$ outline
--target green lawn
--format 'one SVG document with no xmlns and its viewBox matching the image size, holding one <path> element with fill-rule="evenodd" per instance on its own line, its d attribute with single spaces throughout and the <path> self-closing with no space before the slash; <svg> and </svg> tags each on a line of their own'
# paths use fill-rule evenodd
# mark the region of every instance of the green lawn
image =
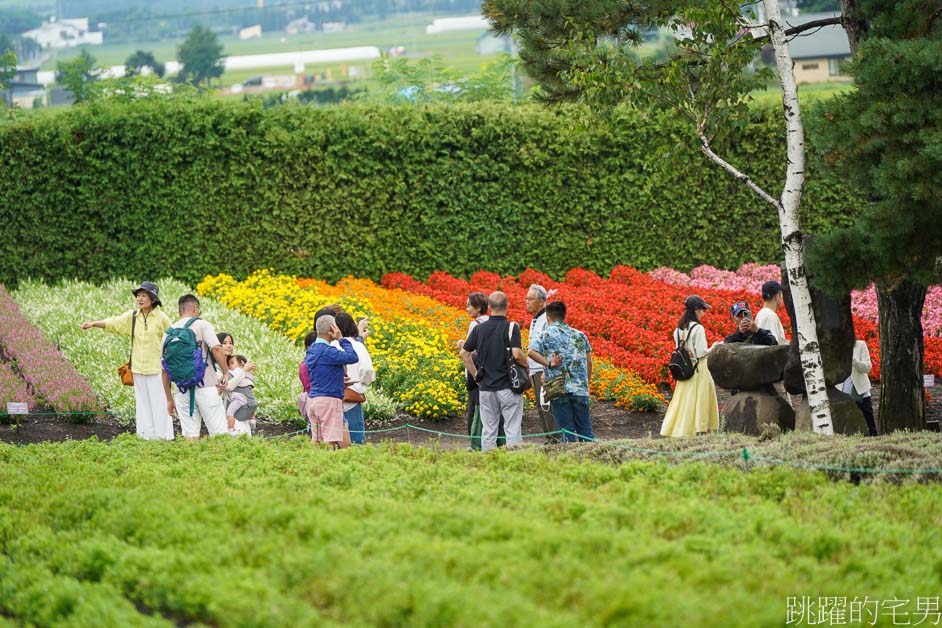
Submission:
<svg viewBox="0 0 942 628">
<path fill-rule="evenodd" d="M 942 548 L 937 541 L 942 495 L 937 485 L 880 483 L 866 486 L 832 482 L 822 474 L 777 467 L 748 471 L 699 463 L 631 462 L 615 465 L 532 451 L 501 452 L 485 455 L 388 445 L 327 452 L 301 439 L 272 441 L 220 438 L 195 444 L 142 442 L 126 435 L 109 444 L 87 441 L 24 447 L 0 446 L 0 616 L 21 625 L 346 625 L 575 626 L 620 625 L 778 626 L 785 624 L 789 597 L 828 596 L 877 600 L 906 599 L 915 624 L 917 597 L 937 596 L 942 584 Z M 876 624 L 891 625 L 884 614 Z"/>
<path fill-rule="evenodd" d="M 798 91 L 800 102 L 808 103 L 824 99 L 852 89 L 853 82 L 837 82 L 806 84 L 799 84 Z M 752 94 L 756 103 L 763 104 L 782 103 L 781 87 L 777 83 L 770 86 L 765 91 L 757 91 Z"/>
</svg>

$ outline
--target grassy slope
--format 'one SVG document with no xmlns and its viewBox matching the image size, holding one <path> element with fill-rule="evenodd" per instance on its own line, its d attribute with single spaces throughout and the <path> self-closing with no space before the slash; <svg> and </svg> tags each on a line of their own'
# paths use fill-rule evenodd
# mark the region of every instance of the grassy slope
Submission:
<svg viewBox="0 0 942 628">
<path fill-rule="evenodd" d="M 744 472 L 715 466 L 632 462 L 619 467 L 530 451 L 479 455 L 398 446 L 326 452 L 304 442 L 216 439 L 199 443 L 148 443 L 124 436 L 110 445 L 89 441 L 18 448 L 0 445 L 0 541 L 6 561 L 0 561 L 0 615 L 41 625 L 67 618 L 71 623 L 105 625 L 200 621 L 215 625 L 308 625 L 319 623 L 410 625 L 690 625 L 742 626 L 783 625 L 787 596 L 830 595 L 884 599 L 936 595 L 942 583 L 942 550 L 936 540 L 942 496 L 937 486 L 830 483 L 823 475 L 777 468 Z"/>
</svg>

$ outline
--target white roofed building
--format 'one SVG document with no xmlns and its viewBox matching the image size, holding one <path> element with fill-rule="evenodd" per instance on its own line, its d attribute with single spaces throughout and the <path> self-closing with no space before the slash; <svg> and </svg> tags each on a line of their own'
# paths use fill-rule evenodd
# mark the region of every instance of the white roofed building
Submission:
<svg viewBox="0 0 942 628">
<path fill-rule="evenodd" d="M 89 32 L 89 21 L 87 17 L 56 20 L 53 18 L 39 27 L 22 33 L 22 37 L 34 39 L 43 49 L 72 47 L 83 45 L 101 45 L 103 41 L 103 35 L 101 31 Z"/>
</svg>

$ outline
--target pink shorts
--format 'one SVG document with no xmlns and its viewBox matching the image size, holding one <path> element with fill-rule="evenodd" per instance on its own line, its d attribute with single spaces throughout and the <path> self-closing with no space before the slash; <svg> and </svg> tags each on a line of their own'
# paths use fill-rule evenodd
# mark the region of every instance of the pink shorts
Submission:
<svg viewBox="0 0 942 628">
<path fill-rule="evenodd" d="M 343 403 L 342 399 L 330 397 L 309 397 L 306 404 L 307 416 L 311 422 L 312 440 L 316 442 L 341 443 L 343 439 Z"/>
</svg>

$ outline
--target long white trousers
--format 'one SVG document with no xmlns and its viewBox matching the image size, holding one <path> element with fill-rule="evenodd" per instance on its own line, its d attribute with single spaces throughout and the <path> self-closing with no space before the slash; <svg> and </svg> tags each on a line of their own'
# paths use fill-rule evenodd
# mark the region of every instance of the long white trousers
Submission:
<svg viewBox="0 0 942 628">
<path fill-rule="evenodd" d="M 149 440 L 174 440 L 173 426 L 171 418 L 167 412 L 167 404 L 161 374 L 145 375 L 133 373 L 136 404 L 136 432 L 139 437 Z"/>
</svg>

